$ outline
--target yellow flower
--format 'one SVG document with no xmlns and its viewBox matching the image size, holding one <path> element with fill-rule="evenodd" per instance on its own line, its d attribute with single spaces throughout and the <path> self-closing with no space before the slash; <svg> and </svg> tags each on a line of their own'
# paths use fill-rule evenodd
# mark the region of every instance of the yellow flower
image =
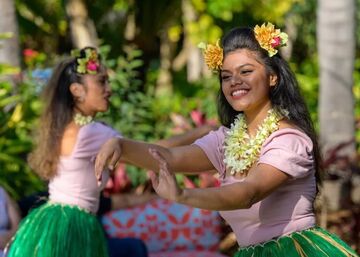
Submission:
<svg viewBox="0 0 360 257">
<path fill-rule="evenodd" d="M 209 68 L 209 69 L 213 70 L 217 70 L 221 69 L 223 60 L 223 50 L 219 45 L 219 39 L 216 44 L 209 44 L 205 45 L 204 43 L 200 43 L 199 46 L 203 51 L 205 62 Z"/>
<path fill-rule="evenodd" d="M 260 26 L 256 25 L 254 29 L 255 36 L 257 40 L 262 48 L 268 51 L 270 58 L 278 52 L 277 48 L 278 48 L 287 44 L 288 39 L 288 35 L 285 33 L 280 31 L 280 29 L 275 29 L 275 26 L 271 23 L 267 23 L 267 25 L 266 26 L 265 23 Z"/>
</svg>

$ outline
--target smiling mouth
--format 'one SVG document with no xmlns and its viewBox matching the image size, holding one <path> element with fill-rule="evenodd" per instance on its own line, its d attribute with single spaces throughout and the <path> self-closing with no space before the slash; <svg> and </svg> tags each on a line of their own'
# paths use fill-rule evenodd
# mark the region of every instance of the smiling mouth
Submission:
<svg viewBox="0 0 360 257">
<path fill-rule="evenodd" d="M 231 93 L 231 96 L 235 97 L 239 97 L 245 95 L 249 92 L 249 89 L 238 89 L 240 90 L 236 90 Z"/>
</svg>

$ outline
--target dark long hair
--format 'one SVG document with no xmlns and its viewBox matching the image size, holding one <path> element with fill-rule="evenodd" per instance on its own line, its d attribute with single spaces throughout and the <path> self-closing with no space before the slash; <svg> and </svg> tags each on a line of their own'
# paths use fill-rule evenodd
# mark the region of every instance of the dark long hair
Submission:
<svg viewBox="0 0 360 257">
<path fill-rule="evenodd" d="M 291 123 L 298 127 L 310 137 L 313 143 L 313 153 L 314 157 L 317 181 L 320 183 L 321 179 L 320 172 L 320 164 L 321 160 L 318 142 L 314 127 L 308 110 L 304 100 L 300 92 L 297 80 L 287 63 L 279 54 L 279 53 L 269 58 L 268 52 L 260 46 L 255 36 L 253 29 L 249 28 L 234 28 L 226 34 L 222 40 L 224 58 L 229 53 L 239 49 L 246 49 L 255 53 L 257 57 L 264 65 L 268 74 L 277 74 L 277 82 L 276 86 L 270 88 L 270 95 L 269 97 L 273 108 L 279 110 L 286 109 L 289 113 L 288 117 Z M 226 99 L 220 87 L 218 98 L 218 112 L 221 123 L 228 128 L 233 123 L 236 116 L 239 112 L 233 109 Z M 220 79 L 221 84 L 221 76 Z"/>
<path fill-rule="evenodd" d="M 42 115 L 40 119 L 39 129 L 37 135 L 36 142 L 36 146 L 32 153 L 30 154 L 28 159 L 30 167 L 44 179 L 50 179 L 56 175 L 56 169 L 60 153 L 61 140 L 66 127 L 71 121 L 73 117 L 73 112 L 75 104 L 75 100 L 70 90 L 70 85 L 73 83 L 82 83 L 82 75 L 76 72 L 77 66 L 77 58 L 73 57 L 68 59 L 61 61 L 55 68 L 50 79 L 43 92 L 42 97 L 45 103 Z M 79 58 L 83 58 L 85 55 L 85 47 L 80 52 Z"/>
</svg>

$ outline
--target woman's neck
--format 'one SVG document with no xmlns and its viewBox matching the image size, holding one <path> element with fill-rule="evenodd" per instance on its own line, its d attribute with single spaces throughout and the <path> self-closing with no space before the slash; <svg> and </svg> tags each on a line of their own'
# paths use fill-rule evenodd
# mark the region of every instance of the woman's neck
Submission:
<svg viewBox="0 0 360 257">
<path fill-rule="evenodd" d="M 271 109 L 271 104 L 269 103 L 255 110 L 248 111 L 244 111 L 244 114 L 247 122 L 248 134 L 252 137 L 256 135 L 258 127 L 262 124 L 264 120 L 267 116 L 268 111 Z"/>
<path fill-rule="evenodd" d="M 83 109 L 85 108 L 79 108 L 81 107 L 78 106 L 74 107 L 74 115 L 78 113 L 83 116 L 89 116 L 94 117 L 96 116 L 96 112 L 90 112 Z"/>
</svg>

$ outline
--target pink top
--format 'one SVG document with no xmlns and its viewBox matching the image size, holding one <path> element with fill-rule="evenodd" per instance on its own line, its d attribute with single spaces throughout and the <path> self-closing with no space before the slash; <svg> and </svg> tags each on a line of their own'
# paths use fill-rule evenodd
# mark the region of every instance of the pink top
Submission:
<svg viewBox="0 0 360 257">
<path fill-rule="evenodd" d="M 98 122 L 93 122 L 80 128 L 75 145 L 71 154 L 67 156 L 60 156 L 58 167 L 57 174 L 49 183 L 49 196 L 50 202 L 60 203 L 72 205 L 76 205 L 93 213 L 96 213 L 98 209 L 100 192 L 104 187 L 108 178 L 108 171 L 104 172 L 101 183 L 98 183 L 95 176 L 94 163 L 96 156 L 101 146 L 109 139 L 116 136 L 120 136 L 118 132 L 107 126 Z"/>
<path fill-rule="evenodd" d="M 280 236 L 312 227 L 315 225 L 315 217 L 313 207 L 313 203 L 316 193 L 316 182 L 312 151 L 313 145 L 311 139 L 305 134 L 297 129 L 285 128 L 272 133 L 269 138 L 267 138 L 262 147 L 258 163 L 264 163 L 272 166 L 291 176 L 290 180 L 264 199 L 254 204 L 248 209 L 243 209 L 219 212 L 232 228 L 235 234 L 239 245 L 243 247 L 264 242 Z M 203 149 L 207 156 L 219 173 L 222 185 L 232 184 L 241 181 L 231 176 L 226 177 L 225 165 L 223 161 L 224 157 L 223 145 L 225 136 L 228 129 L 222 126 L 216 131 L 210 133 L 194 143 Z"/>
</svg>

